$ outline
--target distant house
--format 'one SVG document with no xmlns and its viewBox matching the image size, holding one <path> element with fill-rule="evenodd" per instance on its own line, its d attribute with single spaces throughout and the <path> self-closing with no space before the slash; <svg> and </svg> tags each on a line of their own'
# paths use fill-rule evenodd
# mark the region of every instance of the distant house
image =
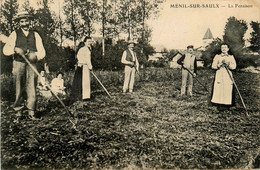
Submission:
<svg viewBox="0 0 260 170">
<path fill-rule="evenodd" d="M 176 62 L 181 58 L 183 54 L 182 54 L 179 52 L 177 52 L 172 59 L 172 61 L 170 61 L 170 68 L 181 68 L 181 65 L 180 65 Z"/>
<path fill-rule="evenodd" d="M 158 60 L 162 59 L 166 57 L 164 55 L 168 53 L 160 52 L 156 52 L 154 53 L 148 57 L 148 61 L 160 61 Z"/>
</svg>

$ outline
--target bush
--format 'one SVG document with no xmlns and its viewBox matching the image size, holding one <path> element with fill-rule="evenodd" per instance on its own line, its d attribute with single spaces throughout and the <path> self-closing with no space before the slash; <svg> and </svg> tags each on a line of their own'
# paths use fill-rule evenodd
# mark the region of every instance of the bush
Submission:
<svg viewBox="0 0 260 170">
<path fill-rule="evenodd" d="M 210 67 L 213 61 L 214 56 L 218 53 L 220 53 L 220 48 L 221 40 L 219 39 L 217 39 L 215 40 L 207 46 L 205 51 L 202 52 L 202 58 L 204 61 L 204 66 L 206 67 Z"/>
<path fill-rule="evenodd" d="M 255 67 L 259 66 L 259 63 L 256 61 L 258 61 L 260 56 L 259 55 L 247 54 L 243 54 L 239 56 L 236 59 L 237 63 L 237 67 L 240 68 L 245 68 L 250 66 L 254 66 Z"/>
<path fill-rule="evenodd" d="M 1 100 L 11 101 L 15 101 L 15 85 L 13 79 L 13 77 L 11 73 L 4 73 L 6 74 L 2 74 L 0 78 L 1 86 L 0 85 L 1 89 Z"/>
<path fill-rule="evenodd" d="M 1 42 L 0 43 L 1 49 L 0 53 L 1 57 L 0 56 L 1 62 L 0 60 L 1 64 L 1 74 L 4 73 L 11 73 L 12 71 L 12 60 L 13 62 L 12 56 L 7 56 L 3 55 L 3 48 L 5 44 Z"/>
</svg>

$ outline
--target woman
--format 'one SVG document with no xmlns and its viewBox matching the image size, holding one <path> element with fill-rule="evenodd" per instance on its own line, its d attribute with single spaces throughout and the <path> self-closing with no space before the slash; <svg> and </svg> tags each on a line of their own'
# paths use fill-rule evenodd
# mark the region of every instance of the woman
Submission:
<svg viewBox="0 0 260 170">
<path fill-rule="evenodd" d="M 75 73 L 73 82 L 72 87 L 72 99 L 77 100 L 89 100 L 90 98 L 91 92 L 90 73 L 92 71 L 91 56 L 91 45 L 92 41 L 91 37 L 87 36 L 87 38 L 86 36 L 81 44 L 83 44 L 83 47 L 80 46 L 78 51 L 77 54 L 77 67 Z"/>
<path fill-rule="evenodd" d="M 212 103 L 217 104 L 219 110 L 223 110 L 224 108 L 228 108 L 233 105 L 234 105 L 234 91 L 232 79 L 231 80 L 232 72 L 229 70 L 233 70 L 236 69 L 236 62 L 233 55 L 228 54 L 229 50 L 229 46 L 226 44 L 222 44 L 221 47 L 221 54 L 215 56 L 212 65 L 212 69 L 215 69 L 216 71 L 213 89 L 213 93 L 211 101 Z"/>
<path fill-rule="evenodd" d="M 65 89 L 66 87 L 64 85 L 64 81 L 62 77 L 63 77 L 63 73 L 59 72 L 57 75 L 57 77 L 53 79 L 51 83 L 51 87 L 54 93 L 64 95 L 66 95 Z"/>
</svg>

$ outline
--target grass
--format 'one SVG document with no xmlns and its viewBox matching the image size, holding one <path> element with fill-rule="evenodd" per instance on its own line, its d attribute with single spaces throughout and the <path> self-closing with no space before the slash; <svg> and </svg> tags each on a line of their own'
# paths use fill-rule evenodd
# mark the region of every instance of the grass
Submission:
<svg viewBox="0 0 260 170">
<path fill-rule="evenodd" d="M 179 168 L 183 169 L 192 168 L 208 169 L 225 168 L 256 168 L 260 162 L 256 161 L 260 153 L 259 128 L 260 124 L 259 107 L 259 82 L 260 78 L 258 74 L 235 72 L 234 77 L 247 106 L 249 111 L 248 118 L 237 95 L 237 106 L 228 111 L 219 113 L 215 107 L 209 107 L 207 103 L 207 92 L 195 81 L 194 90 L 194 97 L 179 97 L 180 92 L 181 78 L 180 70 L 175 70 L 163 68 L 148 68 L 145 72 L 141 71 L 141 76 L 137 76 L 135 94 L 122 94 L 123 73 L 119 72 L 109 72 L 99 71 L 95 72 L 111 94 L 111 99 L 92 76 L 93 101 L 84 102 L 79 101 L 67 107 L 76 116 L 77 130 L 73 129 L 66 113 L 60 104 L 55 100 L 48 101 L 40 97 L 38 99 L 38 113 L 43 119 L 39 121 L 33 121 L 25 119 L 15 123 L 15 113 L 10 106 L 13 102 L 7 97 L 1 99 L 2 115 L 1 143 L 2 151 L 1 157 L 3 169 L 31 169 L 35 168 L 46 169 L 69 169 L 74 168 L 79 169 L 83 168 L 104 169 L 166 169 Z M 204 84 L 211 88 L 214 75 L 213 71 L 204 69 L 199 71 L 198 79 Z M 3 96 L 9 96 L 5 93 L 10 93 L 6 87 L 10 77 L 6 78 L 1 77 L 1 89 Z M 70 82 L 74 73 L 65 73 L 65 82 Z"/>
</svg>

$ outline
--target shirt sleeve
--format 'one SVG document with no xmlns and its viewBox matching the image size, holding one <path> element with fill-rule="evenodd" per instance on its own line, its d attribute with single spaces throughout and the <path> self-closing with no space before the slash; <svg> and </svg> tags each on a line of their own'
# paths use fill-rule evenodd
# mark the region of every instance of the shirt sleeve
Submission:
<svg viewBox="0 0 260 170">
<path fill-rule="evenodd" d="M 37 52 L 36 53 L 38 60 L 40 60 L 44 58 L 46 54 L 46 52 L 43 45 L 42 40 L 40 36 L 37 32 L 35 32 L 36 46 Z"/>
<path fill-rule="evenodd" d="M 135 52 L 136 65 L 137 68 L 139 68 L 139 62 L 136 54 Z"/>
<path fill-rule="evenodd" d="M 15 52 L 14 53 L 15 44 L 17 36 L 15 31 L 13 31 L 8 38 L 6 43 L 4 47 L 3 48 L 3 54 L 7 56 L 13 55 Z"/>
<path fill-rule="evenodd" d="M 231 57 L 230 60 L 229 68 L 232 70 L 236 69 L 236 65 L 237 67 L 235 59 L 233 55 L 229 56 Z"/>
<path fill-rule="evenodd" d="M 125 64 L 129 64 L 128 63 L 126 59 L 126 55 L 127 55 L 126 51 L 124 51 L 121 59 L 121 63 Z"/>
<path fill-rule="evenodd" d="M 194 73 L 197 73 L 197 60 L 195 56 L 194 63 Z"/>
<path fill-rule="evenodd" d="M 185 55 L 181 55 L 183 56 L 181 57 L 177 60 L 177 62 L 179 65 L 183 65 L 183 61 L 185 57 Z"/>
<path fill-rule="evenodd" d="M 218 55 L 216 55 L 213 60 L 212 67 L 211 65 L 212 69 L 218 69 L 219 65 L 219 61 L 218 57 L 219 59 Z"/>
</svg>

